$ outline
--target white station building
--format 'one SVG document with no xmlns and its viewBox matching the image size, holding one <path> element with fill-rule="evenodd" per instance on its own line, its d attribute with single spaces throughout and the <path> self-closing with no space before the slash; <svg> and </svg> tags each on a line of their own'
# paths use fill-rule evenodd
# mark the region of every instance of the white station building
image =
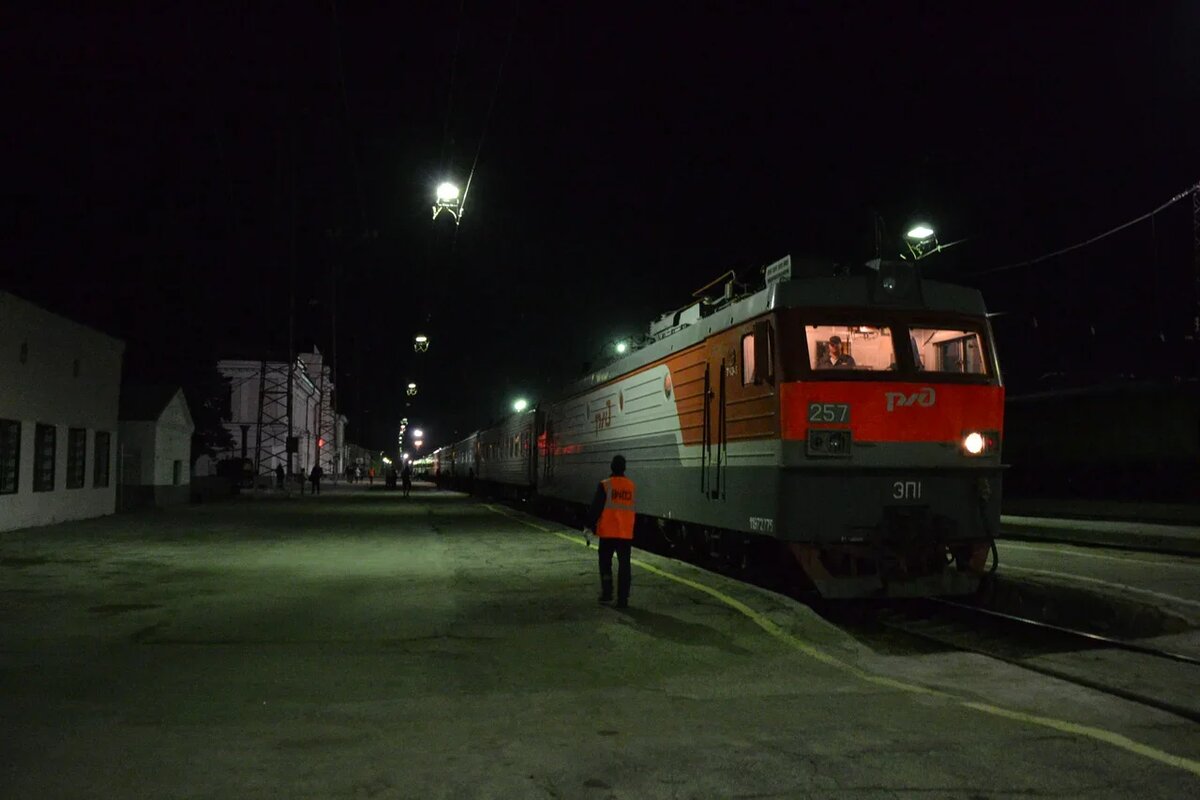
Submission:
<svg viewBox="0 0 1200 800">
<path fill-rule="evenodd" d="M 234 442 L 231 450 L 219 455 L 223 458 L 242 458 L 257 463 L 259 476 L 270 476 L 277 465 L 287 466 L 287 435 L 288 365 L 286 361 L 225 359 L 218 362 L 218 371 L 230 381 L 229 421 L 225 422 Z M 332 371 L 320 352 L 299 354 L 293 368 L 291 392 L 292 407 L 291 434 L 297 442 L 292 461 L 293 472 L 308 474 L 319 459 L 326 478 L 334 478 L 343 467 L 345 417 L 335 413 L 333 401 L 334 389 Z"/>
<path fill-rule="evenodd" d="M 50 312 L 6 292 L 0 291 L 0 531 L 112 514 L 116 508 L 116 466 L 119 397 L 124 342 Z"/>
</svg>

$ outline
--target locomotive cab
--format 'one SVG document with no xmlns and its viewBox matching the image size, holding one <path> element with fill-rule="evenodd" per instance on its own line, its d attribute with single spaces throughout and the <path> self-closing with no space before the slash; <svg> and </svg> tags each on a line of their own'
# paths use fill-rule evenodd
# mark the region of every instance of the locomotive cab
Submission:
<svg viewBox="0 0 1200 800">
<path fill-rule="evenodd" d="M 792 282 L 781 286 L 776 310 L 780 369 L 779 403 L 782 446 L 777 536 L 785 541 L 808 577 L 824 596 L 960 594 L 974 590 L 982 576 L 999 522 L 1003 389 L 991 331 L 980 294 L 965 288 L 922 281 L 908 264 L 878 266 L 876 276 Z"/>
</svg>

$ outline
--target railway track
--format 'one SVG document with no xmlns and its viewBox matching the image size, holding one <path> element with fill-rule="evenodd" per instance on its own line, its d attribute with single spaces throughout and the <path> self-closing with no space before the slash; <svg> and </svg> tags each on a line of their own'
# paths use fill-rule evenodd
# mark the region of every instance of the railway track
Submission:
<svg viewBox="0 0 1200 800">
<path fill-rule="evenodd" d="M 880 608 L 873 620 L 884 628 L 940 646 L 970 652 L 1170 713 L 1200 723 L 1200 700 L 1193 689 L 1200 681 L 1200 658 L 1147 645 L 1073 629 L 953 601 L 938 599 L 927 599 Z"/>
</svg>

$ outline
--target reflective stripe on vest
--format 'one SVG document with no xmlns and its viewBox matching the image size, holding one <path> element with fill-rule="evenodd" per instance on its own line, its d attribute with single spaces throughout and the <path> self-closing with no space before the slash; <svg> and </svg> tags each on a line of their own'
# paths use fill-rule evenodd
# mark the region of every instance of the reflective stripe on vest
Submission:
<svg viewBox="0 0 1200 800">
<path fill-rule="evenodd" d="M 633 539 L 635 512 L 635 487 L 634 482 L 624 477 L 614 476 L 601 481 L 607 499 L 596 528 L 597 535 L 602 538 Z"/>
</svg>

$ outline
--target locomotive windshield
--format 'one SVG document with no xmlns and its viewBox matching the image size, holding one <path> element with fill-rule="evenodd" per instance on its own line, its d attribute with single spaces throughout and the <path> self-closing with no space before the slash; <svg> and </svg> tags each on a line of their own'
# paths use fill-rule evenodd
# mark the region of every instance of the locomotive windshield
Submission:
<svg viewBox="0 0 1200 800">
<path fill-rule="evenodd" d="M 810 364 L 813 370 L 859 370 L 866 371 L 895 369 L 896 362 L 891 329 L 887 326 L 855 325 L 812 325 L 807 327 Z"/>
<path fill-rule="evenodd" d="M 987 371 L 980 338 L 977 332 L 958 329 L 918 328 L 910 328 L 911 342 L 917 369 L 923 371 L 978 375 L 985 375 Z"/>
<path fill-rule="evenodd" d="M 878 319 L 842 317 L 835 322 L 807 322 L 803 327 L 807 348 L 807 367 L 810 372 L 866 378 L 866 373 L 925 374 L 928 381 L 934 374 L 950 379 L 981 380 L 990 378 L 992 370 L 987 348 L 986 328 L 958 319 L 942 324 L 926 318 L 910 322 L 902 318 Z"/>
</svg>

